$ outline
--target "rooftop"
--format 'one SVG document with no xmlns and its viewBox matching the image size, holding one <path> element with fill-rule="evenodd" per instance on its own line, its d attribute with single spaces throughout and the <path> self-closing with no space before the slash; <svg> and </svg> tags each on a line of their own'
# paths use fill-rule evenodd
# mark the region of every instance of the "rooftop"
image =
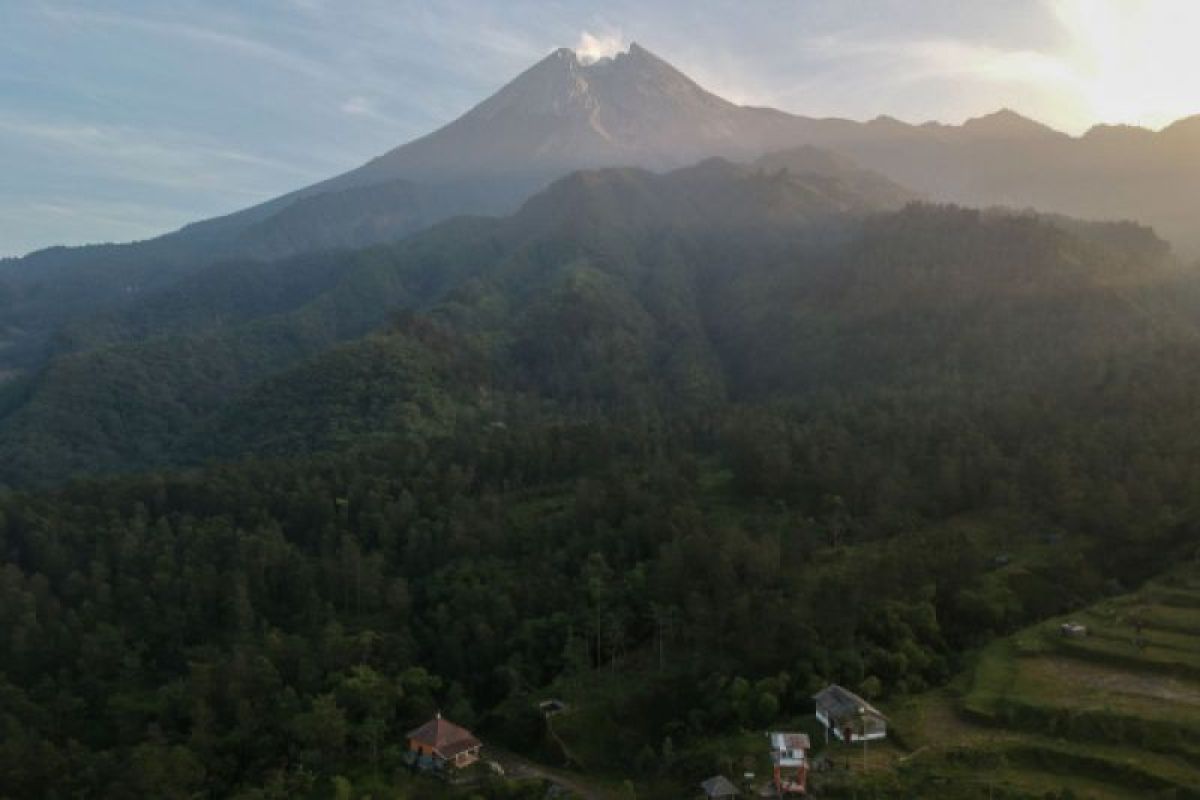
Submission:
<svg viewBox="0 0 1200 800">
<path fill-rule="evenodd" d="M 407 737 L 427 746 L 436 751 L 443 757 L 450 758 L 464 751 L 481 746 L 481 742 L 468 730 L 444 719 L 439 715 L 408 733 Z"/>
<path fill-rule="evenodd" d="M 801 750 L 806 750 L 810 749 L 810 740 L 808 735 L 804 733 L 782 732 L 771 732 L 770 736 L 772 747 L 776 749 Z"/>
<path fill-rule="evenodd" d="M 771 732 L 769 736 L 772 750 L 772 761 L 782 767 L 797 767 L 804 766 L 807 762 L 806 752 L 810 747 L 810 740 L 807 734 L 803 733 L 783 732 Z"/>
<path fill-rule="evenodd" d="M 836 684 L 831 684 L 813 696 L 819 710 L 823 710 L 831 717 L 835 719 L 844 719 L 857 717 L 861 710 L 868 715 L 883 719 L 887 719 L 883 714 L 858 695 Z"/>
<path fill-rule="evenodd" d="M 700 785 L 702 790 L 707 798 L 726 798 L 735 797 L 739 795 L 738 791 L 731 781 L 722 775 L 718 775 L 703 781 Z"/>
</svg>

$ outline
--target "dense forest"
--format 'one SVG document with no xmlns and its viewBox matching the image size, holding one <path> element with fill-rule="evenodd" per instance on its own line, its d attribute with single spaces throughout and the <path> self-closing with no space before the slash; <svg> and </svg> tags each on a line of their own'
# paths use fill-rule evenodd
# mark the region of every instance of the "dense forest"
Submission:
<svg viewBox="0 0 1200 800">
<path fill-rule="evenodd" d="M 403 733 L 438 709 L 509 749 L 537 754 L 547 743 L 533 700 L 542 686 L 604 674 L 637 676 L 611 711 L 626 734 L 610 743 L 612 769 L 688 782 L 704 765 L 673 757 L 692 741 L 807 711 L 812 690 L 834 680 L 878 699 L 944 683 L 969 649 L 1026 623 L 1119 592 L 1194 551 L 1199 517 L 1200 282 L 1149 229 L 915 204 L 878 185 L 714 161 L 664 176 L 626 169 L 578 174 L 556 184 L 510 219 L 460 219 L 393 246 L 212 269 L 196 283 L 64 327 L 42 369 L 4 386 L 0 411 L 0 641 L 0 796 L 26 797 L 328 796 L 345 777 L 386 782 L 402 772 Z"/>
</svg>

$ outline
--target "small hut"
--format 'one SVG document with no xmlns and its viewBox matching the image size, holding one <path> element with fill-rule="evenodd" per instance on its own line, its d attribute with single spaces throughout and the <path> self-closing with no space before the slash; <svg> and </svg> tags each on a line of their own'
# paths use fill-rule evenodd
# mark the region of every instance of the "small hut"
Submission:
<svg viewBox="0 0 1200 800">
<path fill-rule="evenodd" d="M 722 775 L 717 775 L 706 780 L 699 784 L 705 798 L 709 800 L 725 800 L 738 797 L 740 793 L 731 781 Z"/>
<path fill-rule="evenodd" d="M 1071 621 L 1060 624 L 1060 635 L 1069 638 L 1081 638 L 1087 636 L 1088 630 L 1086 626 L 1077 622 Z"/>
</svg>

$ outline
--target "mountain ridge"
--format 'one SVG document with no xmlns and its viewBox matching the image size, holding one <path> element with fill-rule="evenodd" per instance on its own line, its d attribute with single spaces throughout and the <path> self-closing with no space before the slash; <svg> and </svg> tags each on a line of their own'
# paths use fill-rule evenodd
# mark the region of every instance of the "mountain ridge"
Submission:
<svg viewBox="0 0 1200 800">
<path fill-rule="evenodd" d="M 751 159 L 770 151 L 805 144 L 841 149 L 867 166 L 910 185 L 878 162 L 878 140 L 895 134 L 917 142 L 924 138 L 1030 140 L 1053 138 L 1061 142 L 1086 143 L 1092 133 L 1114 127 L 1102 123 L 1075 137 L 1006 108 L 955 125 L 935 122 L 916 125 L 883 115 L 865 123 L 836 117 L 816 118 L 768 107 L 735 104 L 712 93 L 635 41 L 626 51 L 585 65 L 570 48 L 558 48 L 454 120 L 425 135 L 398 146 L 345 173 L 242 210 L 190 224 L 161 236 L 128 244 L 135 246 L 175 238 L 210 244 L 231 238 L 234 250 L 244 230 L 309 197 L 402 179 L 420 183 L 493 180 L 502 175 L 515 184 L 508 193 L 495 188 L 496 201 L 463 203 L 462 213 L 502 213 L 558 175 L 577 169 L 604 166 L 642 166 L 654 169 L 673 168 L 711 156 Z M 1198 141 L 1199 115 L 1175 121 L 1158 131 L 1134 126 L 1119 126 L 1145 143 Z M 520 130 L 513 143 L 495 130 L 496 121 L 515 109 L 526 117 L 557 117 L 576 127 L 559 130 Z M 46 248 L 21 257 L 0 259 L 0 270 L 30 258 L 35 262 L 102 244 L 68 248 Z M 689 131 L 698 142 L 679 141 L 681 131 Z M 664 107 L 677 113 L 662 125 Z M 424 218 L 413 220 L 412 230 L 429 223 Z M 1042 210 L 1073 213 L 1077 210 L 1050 207 Z M 955 196 L 942 199 L 969 203 L 969 198 Z M 479 123 L 493 126 L 481 134 Z M 618 111 L 634 112 L 622 120 Z M 278 256 L 300 249 L 274 251 Z M 929 194 L 925 185 L 913 187 Z M 701 109 L 710 116 L 699 120 Z M 650 101 L 638 102 L 640 93 Z"/>
<path fill-rule="evenodd" d="M 262 217 L 309 195 L 402 177 L 413 181 L 431 168 L 416 155 L 425 156 L 429 141 L 452 130 L 465 121 L 493 116 L 497 107 L 509 99 L 533 77 L 544 78 L 552 65 L 562 65 L 570 72 L 596 76 L 634 62 L 660 76 L 669 76 L 669 82 L 682 86 L 702 102 L 725 113 L 738 111 L 764 114 L 775 119 L 831 129 L 821 135 L 853 133 L 855 129 L 891 128 L 915 133 L 929 129 L 957 134 L 982 131 L 993 134 L 1004 131 L 1029 133 L 1038 131 L 1081 142 L 1094 130 L 1116 127 L 1153 136 L 1177 135 L 1197 127 L 1198 115 L 1178 119 L 1159 130 L 1138 126 L 1101 123 L 1076 136 L 1062 132 L 1007 108 L 969 119 L 960 125 L 937 122 L 911 123 L 884 115 L 865 122 L 836 117 L 814 117 L 770 107 L 732 103 L 704 89 L 683 73 L 635 41 L 626 51 L 585 65 L 571 48 L 556 49 L 459 117 L 427 134 L 384 153 L 345 173 L 248 208 L 189 224 L 163 236 L 231 226 L 245 217 Z M 2 258 L 0 263 L 18 261 L 39 253 L 62 252 L 59 245 L 18 256 Z M 684 158 L 671 166 L 681 166 L 684 162 L 720 152 L 706 152 L 695 158 Z M 637 162 L 621 162 L 608 165 L 656 166 Z M 397 171 L 396 175 L 375 173 L 380 168 Z M 72 246 L 70 250 L 118 243 Z M 592 165 L 585 163 L 572 163 L 571 170 Z M 127 244 L 136 244 L 163 238 L 157 236 Z"/>
<path fill-rule="evenodd" d="M 979 304 L 1060 304 L 1106 292 L 1105 276 L 1124 276 L 1123 264 L 1142 264 L 1155 281 L 1169 255 L 1145 229 L 1104 228 L 932 206 L 906 206 L 913 195 L 837 156 L 802 147 L 746 165 L 714 158 L 663 175 L 634 167 L 576 171 L 536 195 L 508 218 L 456 218 L 395 244 L 284 260 L 218 263 L 175 287 L 142 297 L 129 310 L 70 327 L 50 361 L 9 400 L 0 421 L 0 479 L 16 483 L 54 481 L 85 470 L 120 471 L 243 456 L 242 445 L 298 452 L 323 445 L 344 446 L 400 424 L 442 430 L 479 405 L 473 377 L 484 364 L 484 388 L 523 402 L 618 405 L 672 397 L 684 405 L 724 402 L 730 392 L 802 391 L 851 378 L 837 353 L 850 353 L 875 375 L 899 369 L 873 327 L 906 332 L 909 324 L 970 325 L 977 347 L 993 347 L 970 319 Z M 399 324 L 405 335 L 399 352 L 377 337 Z M 934 335 L 921 345 L 925 362 L 942 352 Z M 322 419 L 352 415 L 358 409 L 364 420 L 327 426 Z M 425 319 L 450 333 L 424 336 Z M 443 363 L 451 344 L 466 360 Z M 1011 334 L 1024 348 L 1027 335 L 1019 325 Z"/>
<path fill-rule="evenodd" d="M 1190 209 L 1200 206 L 1200 116 L 1181 120 L 1157 132 L 1097 131 L 1077 137 L 1059 133 L 1007 109 L 957 125 L 914 125 L 884 116 L 868 122 L 804 117 L 773 109 L 737 105 L 710 92 L 646 48 L 633 43 L 627 52 L 584 65 L 573 51 L 556 49 L 454 121 L 345 173 L 244 210 L 191 224 L 167 235 L 135 243 L 47 249 L 0 263 L 0 374 L 34 367 L 44 358 L 54 331 L 71 320 L 128 305 L 140 296 L 172 284 L 217 261 L 242 258 L 273 259 L 333 248 L 356 248 L 399 239 L 455 215 L 505 215 L 557 178 L 579 169 L 628 166 L 657 170 L 672 169 L 715 156 L 749 163 L 769 153 L 808 146 L 832 150 L 922 197 L 967 205 L 1028 207 L 1088 219 L 1131 219 L 1154 226 L 1185 253 L 1200 253 L 1200 239 Z"/>
</svg>

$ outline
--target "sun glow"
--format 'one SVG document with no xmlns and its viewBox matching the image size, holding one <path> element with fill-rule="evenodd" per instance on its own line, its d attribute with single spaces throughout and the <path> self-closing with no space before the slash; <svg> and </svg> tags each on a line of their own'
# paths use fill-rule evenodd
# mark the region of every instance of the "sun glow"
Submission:
<svg viewBox="0 0 1200 800">
<path fill-rule="evenodd" d="M 1085 112 L 1093 119 L 1158 127 L 1182 117 L 1200 113 L 1200 48 L 1196 39 L 1200 26 L 1200 3 L 1196 0 L 1055 0 L 1053 7 L 1069 38 L 1067 46 L 1060 56 L 1064 69 L 1055 78 L 1078 97 Z"/>
</svg>

